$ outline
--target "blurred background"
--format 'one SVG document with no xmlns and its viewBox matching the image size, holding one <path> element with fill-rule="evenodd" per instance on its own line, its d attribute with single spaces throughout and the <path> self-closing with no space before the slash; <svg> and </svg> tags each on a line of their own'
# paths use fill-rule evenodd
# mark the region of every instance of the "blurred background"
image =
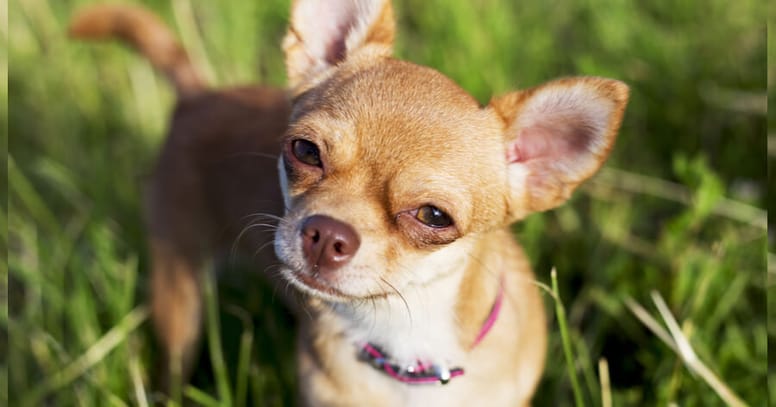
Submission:
<svg viewBox="0 0 776 407">
<path fill-rule="evenodd" d="M 533 404 L 550 406 L 574 404 L 573 378 L 577 376 L 582 400 L 591 405 L 722 405 L 741 400 L 752 406 L 776 402 L 776 380 L 769 378 L 768 342 L 776 338 L 773 323 L 768 332 L 766 291 L 775 285 L 776 269 L 769 269 L 766 207 L 771 158 L 776 155 L 774 115 L 767 112 L 767 84 L 775 72 L 767 66 L 767 43 L 773 56 L 776 39 L 766 28 L 766 2 L 754 0 L 634 1 L 612 0 L 476 1 L 395 1 L 399 26 L 396 50 L 398 57 L 437 68 L 486 104 L 491 96 L 567 75 L 600 75 L 619 79 L 631 85 L 631 99 L 617 144 L 605 168 L 560 209 L 532 216 L 514 227 L 542 283 L 550 284 L 550 270 L 555 266 L 573 353 L 571 375 L 562 349 L 553 296 L 546 294 L 550 339 L 546 372 Z M 141 57 L 116 43 L 76 43 L 66 36 L 68 18 L 88 0 L 10 0 L 2 27 L 2 97 L 3 144 L 8 146 L 7 165 L 0 169 L 7 178 L 2 243 L 9 257 L 2 267 L 0 326 L 0 382 L 11 390 L 0 394 L 0 405 L 141 405 L 162 399 L 149 389 L 156 355 L 145 308 L 148 261 L 140 208 L 141 192 L 164 134 L 174 101 L 172 89 Z M 265 287 L 244 272 L 238 284 L 221 281 L 211 317 L 199 369 L 183 396 L 196 404 L 288 405 L 293 403 L 293 323 Z M 288 3 L 277 0 L 236 1 L 142 1 L 179 34 L 197 66 L 218 86 L 250 83 L 285 84 L 280 43 L 288 18 Z M 705 375 L 688 352 L 677 354 L 675 341 L 684 339 L 706 369 Z M 672 332 L 665 323 L 675 318 L 678 324 Z M 668 304 L 662 314 L 656 304 Z"/>
</svg>

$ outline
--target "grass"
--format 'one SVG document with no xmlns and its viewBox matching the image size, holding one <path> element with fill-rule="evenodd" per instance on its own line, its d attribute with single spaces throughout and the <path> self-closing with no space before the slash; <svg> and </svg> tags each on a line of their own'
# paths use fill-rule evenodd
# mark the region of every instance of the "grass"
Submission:
<svg viewBox="0 0 776 407">
<path fill-rule="evenodd" d="M 513 228 L 533 261 L 539 282 L 549 286 L 551 268 L 557 267 L 557 292 L 562 293 L 566 318 L 555 320 L 553 295 L 545 295 L 551 330 L 546 370 L 534 405 L 571 405 L 575 399 L 571 378 L 579 377 L 578 405 L 725 405 L 718 391 L 723 387 L 750 406 L 776 404 L 775 357 L 767 354 L 768 343 L 776 343 L 776 324 L 767 324 L 766 309 L 773 306 L 774 269 L 767 267 L 767 253 L 776 251 L 767 238 L 768 174 L 774 150 L 765 144 L 775 138 L 776 120 L 766 108 L 767 67 L 765 4 L 754 0 L 730 1 L 649 2 L 557 0 L 547 2 L 404 0 L 396 4 L 400 23 L 397 55 L 444 72 L 485 103 L 491 95 L 573 73 L 619 78 L 631 85 L 632 97 L 619 139 L 607 166 L 563 208 L 530 217 Z M 2 222 L 8 262 L 2 266 L 0 326 L 1 381 L 11 392 L 0 392 L 0 405 L 147 405 L 164 400 L 149 390 L 156 352 L 144 312 L 148 264 L 140 210 L 141 189 L 164 133 L 173 100 L 171 89 L 140 57 L 115 44 L 75 44 L 64 35 L 69 15 L 87 0 L 10 0 L 7 24 L 0 24 L 3 50 L 0 65 L 9 80 L 2 82 L 3 145 L 8 147 Z M 181 391 L 182 399 L 205 405 L 243 404 L 292 405 L 294 382 L 291 320 L 273 299 L 270 290 L 238 271 L 223 274 L 208 306 L 207 336 L 198 373 Z M 284 74 L 279 44 L 287 19 L 287 1 L 153 1 L 144 2 L 173 27 L 212 82 L 221 85 L 255 82 L 283 85 Z M 687 355 L 692 355 L 719 381 L 705 380 Z M 567 353 L 557 324 L 565 324 Z M 768 30 L 768 46 L 773 53 L 773 30 Z M 653 291 L 666 303 L 659 307 Z"/>
</svg>

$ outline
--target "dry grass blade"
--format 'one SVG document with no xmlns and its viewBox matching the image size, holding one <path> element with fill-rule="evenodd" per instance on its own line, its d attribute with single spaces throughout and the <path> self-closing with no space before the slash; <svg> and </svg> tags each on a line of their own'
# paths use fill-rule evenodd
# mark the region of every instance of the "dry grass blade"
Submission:
<svg viewBox="0 0 776 407">
<path fill-rule="evenodd" d="M 602 407 L 612 407 L 612 403 L 611 386 L 608 363 L 605 358 L 600 358 L 598 364 L 600 381 L 601 395 L 601 403 Z"/>
<path fill-rule="evenodd" d="M 659 322 L 652 317 L 646 309 L 629 297 L 626 297 L 624 301 L 626 305 L 635 316 L 662 341 L 670 348 L 676 352 L 678 351 L 674 342 L 669 333 L 661 326 Z"/>
<path fill-rule="evenodd" d="M 137 405 L 140 407 L 148 407 L 149 405 L 146 396 L 146 390 L 143 382 L 140 365 L 137 353 L 133 352 L 130 357 L 129 366 L 129 372 L 131 377 Z"/>
<path fill-rule="evenodd" d="M 679 350 L 679 353 L 688 368 L 702 377 L 723 400 L 730 406 L 746 406 L 747 404 L 742 400 L 726 385 L 698 358 L 689 342 L 671 313 L 661 295 L 657 291 L 652 291 L 651 295 L 655 304 L 664 320 Z"/>
<path fill-rule="evenodd" d="M 742 400 L 705 365 L 697 356 L 662 297 L 657 291 L 652 291 L 651 295 L 656 306 L 668 329 L 667 331 L 640 305 L 631 299 L 626 297 L 626 304 L 636 317 L 667 345 L 681 357 L 686 367 L 692 372 L 699 375 L 728 405 L 738 407 L 748 406 L 743 400 Z"/>
<path fill-rule="evenodd" d="M 728 110 L 744 113 L 753 114 L 766 115 L 768 111 L 768 105 L 767 94 L 764 92 L 754 92 L 737 89 L 727 88 L 715 83 L 704 83 L 699 89 L 700 96 L 708 103 Z"/>
<path fill-rule="evenodd" d="M 632 193 L 655 196 L 664 199 L 688 205 L 692 203 L 692 193 L 689 189 L 682 185 L 660 179 L 608 167 L 601 169 L 598 175 L 590 181 L 594 184 L 605 184 Z M 767 211 L 727 198 L 721 198 L 712 212 L 716 215 L 735 220 L 763 230 L 767 229 Z"/>
</svg>

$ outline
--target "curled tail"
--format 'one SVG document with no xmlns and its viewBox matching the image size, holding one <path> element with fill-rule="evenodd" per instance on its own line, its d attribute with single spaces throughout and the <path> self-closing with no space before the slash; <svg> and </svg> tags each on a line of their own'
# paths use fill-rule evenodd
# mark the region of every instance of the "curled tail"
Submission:
<svg viewBox="0 0 776 407">
<path fill-rule="evenodd" d="M 170 30 L 154 15 L 145 9 L 135 6 L 115 4 L 103 4 L 85 8 L 72 18 L 69 30 L 71 36 L 83 39 L 109 39 L 118 37 L 135 48 L 148 59 L 155 68 L 164 73 L 174 85 L 179 98 L 185 98 L 201 92 L 206 86 L 181 45 Z"/>
</svg>

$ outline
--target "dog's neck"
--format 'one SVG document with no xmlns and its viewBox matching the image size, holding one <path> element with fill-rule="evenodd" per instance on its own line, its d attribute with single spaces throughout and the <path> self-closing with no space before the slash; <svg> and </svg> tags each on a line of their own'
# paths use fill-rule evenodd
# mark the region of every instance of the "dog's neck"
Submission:
<svg viewBox="0 0 776 407">
<path fill-rule="evenodd" d="M 357 303 L 342 303 L 330 304 L 328 315 L 339 328 L 344 337 L 355 346 L 366 343 L 372 343 L 384 350 L 398 363 L 411 363 L 421 359 L 441 364 L 451 364 L 461 363 L 481 329 L 498 294 L 500 270 L 493 270 L 483 257 L 486 252 L 478 242 L 465 242 L 465 248 L 455 248 L 439 255 L 448 257 L 445 263 L 449 266 L 442 272 L 435 263 L 415 270 L 415 274 L 436 276 L 421 284 L 411 284 L 398 290 L 402 295 L 394 294 Z"/>
</svg>

